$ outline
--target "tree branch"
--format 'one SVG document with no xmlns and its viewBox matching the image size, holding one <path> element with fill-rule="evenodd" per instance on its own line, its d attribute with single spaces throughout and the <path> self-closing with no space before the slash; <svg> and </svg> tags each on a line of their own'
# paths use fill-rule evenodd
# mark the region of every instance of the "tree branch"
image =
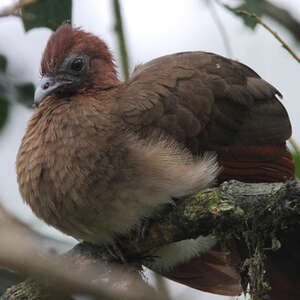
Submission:
<svg viewBox="0 0 300 300">
<path fill-rule="evenodd" d="M 0 264 L 8 266 L 49 284 L 57 290 L 57 284 L 70 294 L 72 292 L 82 292 L 99 296 L 99 290 L 103 293 L 100 299 L 110 299 L 121 294 L 124 300 L 127 295 L 129 299 L 139 299 L 140 294 L 129 295 L 127 289 L 125 294 L 119 290 L 116 294 L 111 294 L 111 290 L 106 289 L 108 285 L 103 283 L 103 279 L 107 278 L 107 274 L 114 274 L 111 282 L 120 282 L 119 278 L 129 278 L 130 284 L 136 281 L 136 275 L 140 268 L 140 264 L 145 257 L 151 258 L 151 250 L 173 242 L 205 235 L 211 234 L 222 240 L 239 238 L 239 249 L 243 260 L 247 262 L 247 266 L 251 273 L 249 274 L 251 290 L 254 299 L 259 299 L 266 291 L 264 257 L 268 255 L 269 251 L 278 249 L 283 242 L 278 240 L 282 235 L 300 229 L 300 183 L 296 181 L 284 183 L 261 184 L 247 184 L 236 181 L 224 182 L 220 187 L 202 191 L 196 195 L 183 199 L 175 206 L 169 206 L 164 213 L 152 220 L 143 240 L 136 240 L 137 232 L 132 232 L 129 237 L 122 237 L 117 240 L 129 264 L 123 265 L 112 257 L 105 247 L 99 247 L 86 243 L 81 243 L 76 246 L 62 258 L 51 258 L 51 265 L 47 259 L 38 261 L 35 255 L 35 264 L 31 261 L 26 265 L 23 257 L 18 259 L 14 252 L 10 258 L 7 251 L 4 256 L 2 244 L 0 250 Z M 19 295 L 26 285 L 26 290 L 41 289 L 35 281 L 28 281 L 7 292 L 1 299 L 21 299 Z M 71 261 L 71 274 L 64 271 L 68 268 L 57 270 L 52 264 L 57 259 L 61 267 L 63 260 Z M 145 299 L 144 287 L 139 283 L 140 291 Z M 116 273 L 110 271 L 118 264 Z M 153 291 L 145 295 L 150 295 L 150 299 L 154 297 Z M 1 232 L 1 242 L 3 242 L 3 236 Z M 97 287 L 92 285 L 96 281 Z M 45 298 L 31 298 L 43 300 Z M 131 278 L 129 274 L 134 274 Z"/>
<path fill-rule="evenodd" d="M 141 299 L 142 297 L 149 300 L 156 296 L 151 288 L 145 284 L 140 275 L 139 270 L 135 265 L 131 266 L 115 266 L 111 264 L 107 264 L 100 254 L 106 250 L 92 245 L 80 245 L 63 255 L 49 254 L 41 253 L 37 252 L 35 246 L 40 239 L 39 235 L 23 226 L 12 218 L 2 210 L 0 216 L 0 235 L 1 239 L 0 256 L 0 266 L 16 271 L 19 273 L 32 278 L 25 281 L 9 289 L 2 295 L 1 300 L 6 299 L 34 299 L 38 300 L 51 299 L 72 299 L 72 295 L 77 294 L 90 295 L 97 299 Z"/>
</svg>

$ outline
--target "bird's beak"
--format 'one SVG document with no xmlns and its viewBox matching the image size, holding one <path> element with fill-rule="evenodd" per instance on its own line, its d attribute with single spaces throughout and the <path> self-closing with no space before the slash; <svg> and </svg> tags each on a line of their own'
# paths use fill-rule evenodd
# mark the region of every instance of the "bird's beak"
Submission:
<svg viewBox="0 0 300 300">
<path fill-rule="evenodd" d="M 39 84 L 36 88 L 34 96 L 34 104 L 37 106 L 50 94 L 54 91 L 60 87 L 65 84 L 65 82 L 55 81 L 54 78 L 45 76 L 45 77 L 42 78 Z"/>
</svg>

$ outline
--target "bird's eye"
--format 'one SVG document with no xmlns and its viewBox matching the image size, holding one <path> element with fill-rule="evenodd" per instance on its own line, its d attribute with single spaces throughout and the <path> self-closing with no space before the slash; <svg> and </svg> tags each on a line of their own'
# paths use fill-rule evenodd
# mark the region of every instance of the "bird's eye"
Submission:
<svg viewBox="0 0 300 300">
<path fill-rule="evenodd" d="M 71 69 L 74 71 L 78 72 L 82 70 L 83 66 L 83 59 L 81 58 L 75 58 L 72 63 L 71 65 Z"/>
</svg>

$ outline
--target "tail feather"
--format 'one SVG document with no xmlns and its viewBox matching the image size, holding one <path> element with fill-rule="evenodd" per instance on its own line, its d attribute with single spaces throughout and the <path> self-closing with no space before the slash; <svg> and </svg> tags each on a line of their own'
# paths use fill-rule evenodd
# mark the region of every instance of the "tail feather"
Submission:
<svg viewBox="0 0 300 300">
<path fill-rule="evenodd" d="M 230 253 L 226 256 L 218 243 L 207 252 L 201 253 L 187 261 L 176 265 L 173 268 L 164 270 L 158 268 L 155 264 L 154 268 L 150 266 L 151 269 L 159 273 L 169 279 L 196 289 L 207 292 L 221 295 L 232 296 L 237 296 L 242 293 L 241 280 L 237 266 L 240 262 L 240 258 L 233 243 L 230 243 Z"/>
</svg>

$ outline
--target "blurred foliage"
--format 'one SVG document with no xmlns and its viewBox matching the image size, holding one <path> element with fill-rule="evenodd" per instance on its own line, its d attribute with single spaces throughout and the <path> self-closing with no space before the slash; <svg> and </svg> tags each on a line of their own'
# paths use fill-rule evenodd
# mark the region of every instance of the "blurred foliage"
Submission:
<svg viewBox="0 0 300 300">
<path fill-rule="evenodd" d="M 9 103 L 6 97 L 7 95 L 5 89 L 5 85 L 0 83 L 0 130 L 3 128 L 8 118 L 9 110 Z M 0 76 L 4 76 L 7 66 L 7 59 L 2 55 L 0 55 Z"/>
<path fill-rule="evenodd" d="M 71 22 L 72 10 L 72 0 L 44 0 L 42 1 L 38 1 L 32 4 L 26 6 L 22 8 L 22 18 L 25 30 L 27 31 L 34 28 L 41 27 L 47 27 L 55 31 L 57 27 L 58 27 L 63 23 L 67 21 Z"/>
<path fill-rule="evenodd" d="M 16 84 L 17 97 L 17 101 L 23 104 L 28 107 L 32 107 L 33 105 L 33 101 L 35 88 L 33 84 L 31 83 L 25 83 L 17 85 Z"/>
<path fill-rule="evenodd" d="M 259 17 L 261 17 L 262 16 L 264 12 L 263 5 L 264 4 L 262 0 L 252 0 L 250 1 L 246 1 L 242 4 L 238 6 L 233 8 L 228 5 L 224 4 L 223 5 L 225 8 L 234 13 L 238 16 L 242 18 L 244 22 L 244 24 L 252 29 L 254 29 L 256 27 L 257 23 L 254 19 L 236 14 L 236 11 L 239 10 L 244 10 L 255 14 Z"/>
<path fill-rule="evenodd" d="M 22 20 L 26 31 L 38 27 L 47 27 L 54 30 L 66 21 L 71 21 L 72 15 L 72 0 L 41 0 L 34 3 L 27 5 L 22 8 Z M 32 107 L 34 95 L 34 85 L 31 83 L 14 84 L 13 82 L 6 73 L 7 67 L 7 61 L 6 56 L 0 55 L 0 131 L 3 129 L 8 119 L 11 103 L 18 102 L 28 107 Z"/>
<path fill-rule="evenodd" d="M 67 21 L 71 22 L 72 16 L 72 0 L 40 0 L 28 5 L 24 6 L 21 14 L 25 32 L 38 27 L 47 27 L 54 31 L 63 23 Z M 296 39 L 300 41 L 300 23 L 286 10 L 265 0 L 242 0 L 236 1 L 237 7 L 232 7 L 222 2 L 227 0 L 215 0 L 228 10 L 232 12 L 238 17 L 243 19 L 245 25 L 254 30 L 257 24 L 254 19 L 236 14 L 236 10 L 244 10 L 255 14 L 259 17 L 267 15 L 278 22 L 292 33 Z M 34 94 L 34 87 L 32 83 L 14 84 L 11 79 L 7 76 L 7 60 L 4 56 L 0 55 L 0 130 L 2 130 L 9 116 L 10 106 L 12 102 L 19 102 L 28 107 L 32 107 Z M 15 274 L 8 271 L 0 269 L 0 295 L 9 286 L 16 283 L 19 279 Z M 128 69 L 127 52 L 125 44 L 125 39 L 123 35 L 122 23 L 116 23 L 116 30 L 119 39 L 121 56 L 123 56 L 123 68 L 126 72 Z M 293 154 L 296 167 L 296 175 L 300 180 L 300 154 Z M 119 22 L 121 19 L 120 5 L 118 0 L 114 0 L 115 15 L 119 15 Z M 125 73 L 125 78 L 129 75 Z"/>
<path fill-rule="evenodd" d="M 275 21 L 291 33 L 294 38 L 297 42 L 300 42 L 300 23 L 298 18 L 294 17 L 292 13 L 288 10 L 278 5 L 272 1 L 266 0 L 236 0 L 237 6 L 231 6 L 225 3 L 224 4 L 225 0 L 209 0 L 211 1 L 215 1 L 228 10 L 232 12 L 238 17 L 243 19 L 245 25 L 254 30 L 257 24 L 254 19 L 237 13 L 235 12 L 239 10 L 246 11 L 255 15 L 260 18 L 266 16 L 270 18 Z"/>
<path fill-rule="evenodd" d="M 293 156 L 296 168 L 296 176 L 299 180 L 300 178 L 300 154 L 298 153 L 294 153 Z"/>
<path fill-rule="evenodd" d="M 2 130 L 8 118 L 9 112 L 9 104 L 6 100 L 6 99 L 1 96 L 1 88 L 0 90 L 0 130 Z"/>
<path fill-rule="evenodd" d="M 5 72 L 6 70 L 7 64 L 7 60 L 5 56 L 1 55 L 0 56 L 0 70 L 1 72 Z"/>
<path fill-rule="evenodd" d="M 31 108 L 33 103 L 34 90 L 34 86 L 32 83 L 14 84 L 7 74 L 7 58 L 0 54 L 0 130 L 2 130 L 7 121 L 9 115 L 10 107 L 11 102 L 19 102 Z"/>
</svg>

